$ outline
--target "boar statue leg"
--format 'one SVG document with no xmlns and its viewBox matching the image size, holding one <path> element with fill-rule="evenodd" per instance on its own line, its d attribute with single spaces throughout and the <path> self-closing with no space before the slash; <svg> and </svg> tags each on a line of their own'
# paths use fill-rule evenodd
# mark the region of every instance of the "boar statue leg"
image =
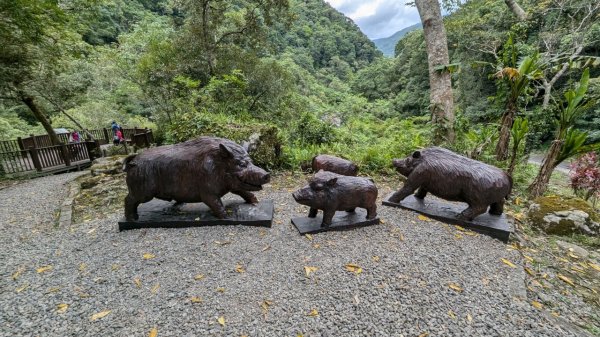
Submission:
<svg viewBox="0 0 600 337">
<path fill-rule="evenodd" d="M 323 210 L 323 220 L 321 226 L 322 227 L 329 227 L 331 224 L 336 211 L 334 210 Z"/>
<path fill-rule="evenodd" d="M 489 213 L 493 215 L 501 215 L 503 212 L 504 204 L 504 200 L 499 201 L 501 202 L 492 203 L 490 206 Z"/>
<path fill-rule="evenodd" d="M 243 198 L 246 203 L 252 204 L 256 204 L 259 202 L 258 201 L 255 195 L 252 193 L 248 191 L 232 191 L 231 193 L 238 195 Z"/>
<path fill-rule="evenodd" d="M 351 209 L 346 210 L 346 212 L 351 213 L 355 212 L 355 208 L 351 208 Z"/>
<path fill-rule="evenodd" d="M 227 217 L 225 208 L 220 198 L 216 197 L 210 197 L 205 199 L 203 197 L 203 202 L 208 206 L 217 218 L 222 219 L 223 219 Z"/>
<path fill-rule="evenodd" d="M 389 199 L 389 201 L 394 203 L 398 203 L 414 192 L 416 188 L 407 183 L 405 183 L 403 187 L 398 191 L 393 194 Z"/>
<path fill-rule="evenodd" d="M 423 186 L 421 186 L 414 195 L 416 198 L 420 199 L 424 199 L 426 196 L 428 192 L 427 191 Z"/>
<path fill-rule="evenodd" d="M 459 214 L 459 218 L 464 219 L 466 219 L 470 221 L 472 220 L 479 215 L 485 213 L 487 209 L 487 205 L 485 206 L 470 206 Z"/>
<path fill-rule="evenodd" d="M 317 216 L 318 210 L 317 208 L 313 208 L 311 207 L 309 211 L 308 217 L 313 218 L 315 218 Z"/>
<path fill-rule="evenodd" d="M 125 198 L 125 216 L 126 220 L 131 221 L 138 220 L 139 216 L 138 218 L 137 208 L 141 203 L 146 202 L 152 200 L 152 197 L 141 200 L 139 200 L 135 198 L 130 194 L 128 194 Z"/>
<path fill-rule="evenodd" d="M 369 219 L 373 219 L 377 216 L 376 209 L 377 208 L 375 204 L 371 205 L 373 206 L 367 208 L 367 214 L 366 218 Z"/>
</svg>

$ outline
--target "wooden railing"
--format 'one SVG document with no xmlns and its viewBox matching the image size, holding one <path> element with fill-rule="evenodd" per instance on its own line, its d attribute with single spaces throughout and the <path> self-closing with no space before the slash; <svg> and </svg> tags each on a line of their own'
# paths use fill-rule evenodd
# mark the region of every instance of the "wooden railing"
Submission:
<svg viewBox="0 0 600 337">
<path fill-rule="evenodd" d="M 15 140 L 0 141 L 0 175 L 47 171 L 68 170 L 74 166 L 78 168 L 83 164 L 91 162 L 101 153 L 100 146 L 104 144 L 112 144 L 113 134 L 111 129 L 104 128 L 96 130 L 87 130 L 94 136 L 95 142 L 85 133 L 79 132 L 82 142 L 69 142 L 70 134 L 59 134 L 59 139 L 63 144 L 53 145 L 48 135 L 33 135 Z M 147 147 L 154 142 L 152 130 L 139 128 L 122 129 L 126 143 L 140 148 Z"/>
</svg>

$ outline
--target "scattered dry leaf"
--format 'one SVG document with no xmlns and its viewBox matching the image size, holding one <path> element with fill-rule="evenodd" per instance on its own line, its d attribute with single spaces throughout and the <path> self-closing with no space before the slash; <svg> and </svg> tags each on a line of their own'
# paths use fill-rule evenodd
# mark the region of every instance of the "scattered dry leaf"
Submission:
<svg viewBox="0 0 600 337">
<path fill-rule="evenodd" d="M 448 312 L 448 316 L 452 318 L 452 319 L 456 319 L 456 315 L 453 311 L 453 310 L 450 309 Z"/>
<path fill-rule="evenodd" d="M 13 280 L 17 280 L 20 276 L 25 270 L 25 268 L 24 267 L 20 267 L 16 272 L 12 274 L 12 278 Z"/>
<path fill-rule="evenodd" d="M 471 315 L 469 314 L 467 314 L 467 320 L 470 324 L 471 323 L 473 319 Z"/>
<path fill-rule="evenodd" d="M 588 261 L 588 265 L 592 268 L 595 269 L 595 270 L 600 272 L 600 266 L 596 264 L 589 262 Z"/>
<path fill-rule="evenodd" d="M 310 241 L 314 240 L 313 239 L 312 235 L 308 234 L 303 235 Z"/>
<path fill-rule="evenodd" d="M 529 275 L 534 276 L 535 274 L 533 270 L 527 267 L 524 268 L 524 269 Z"/>
<path fill-rule="evenodd" d="M 202 274 L 199 274 L 195 275 L 194 279 L 196 280 L 200 280 L 204 279 L 205 276 Z"/>
<path fill-rule="evenodd" d="M 372 259 L 374 262 L 378 262 L 380 261 L 380 257 L 378 256 L 373 256 Z"/>
<path fill-rule="evenodd" d="M 141 288 L 141 286 L 142 284 L 140 279 L 139 278 L 135 278 L 134 280 L 134 284 L 135 284 L 137 288 Z"/>
<path fill-rule="evenodd" d="M 158 291 L 160 287 L 160 284 L 157 283 L 151 290 L 152 293 L 156 294 Z"/>
<path fill-rule="evenodd" d="M 318 249 L 320 248 L 320 244 L 315 243 L 314 245 L 313 243 L 313 248 Z"/>
<path fill-rule="evenodd" d="M 357 275 L 363 272 L 362 268 L 355 264 L 353 264 L 349 263 L 344 266 L 346 270 L 354 273 Z"/>
<path fill-rule="evenodd" d="M 155 327 L 151 329 L 149 333 L 148 337 L 157 337 L 158 333 L 158 329 Z"/>
<path fill-rule="evenodd" d="M 143 255 L 143 259 L 151 259 L 155 258 L 155 255 L 150 253 L 146 253 L 144 254 Z"/>
<path fill-rule="evenodd" d="M 271 248 L 271 246 L 270 245 L 266 245 L 262 250 L 263 252 Z"/>
<path fill-rule="evenodd" d="M 222 316 L 217 319 L 218 323 L 222 326 L 225 326 L 225 321 L 226 323 L 224 316 Z"/>
<path fill-rule="evenodd" d="M 226 245 L 231 243 L 231 241 L 214 241 L 215 244 L 222 245 Z"/>
<path fill-rule="evenodd" d="M 80 263 L 79 267 L 79 271 L 81 271 L 81 272 L 85 270 L 87 267 L 88 266 L 84 263 Z"/>
<path fill-rule="evenodd" d="M 95 314 L 90 317 L 90 321 L 95 321 L 104 317 L 111 313 L 111 310 L 106 310 Z"/>
<path fill-rule="evenodd" d="M 424 332 L 422 333 L 417 337 L 425 337 L 429 336 L 429 333 L 428 332 Z"/>
<path fill-rule="evenodd" d="M 57 313 L 62 313 L 66 312 L 67 308 L 68 310 L 69 305 L 65 303 L 61 303 L 57 305 Z"/>
<path fill-rule="evenodd" d="M 215 290 L 218 292 L 224 293 L 225 292 L 225 288 L 221 287 L 220 287 Z"/>
<path fill-rule="evenodd" d="M 308 266 L 304 266 L 306 277 L 309 277 L 311 273 L 315 272 L 319 269 L 316 267 Z"/>
<path fill-rule="evenodd" d="M 463 290 L 458 284 L 454 283 L 450 283 L 448 286 L 452 289 L 458 292 L 462 292 Z"/>
<path fill-rule="evenodd" d="M 534 261 L 535 260 L 531 257 L 527 255 L 523 254 L 523 257 L 530 262 L 532 262 L 533 264 Z"/>
<path fill-rule="evenodd" d="M 42 273 L 52 270 L 53 267 L 50 265 L 46 265 L 48 266 L 44 266 L 36 269 L 37 273 Z"/>
<path fill-rule="evenodd" d="M 561 315 L 557 312 L 551 312 L 551 315 L 555 317 L 559 317 Z"/>
<path fill-rule="evenodd" d="M 534 307 L 538 309 L 542 309 L 543 307 L 544 306 L 540 303 L 536 301 L 531 301 L 531 303 Z"/>
<path fill-rule="evenodd" d="M 318 309 L 313 309 L 306 315 L 308 316 L 315 317 L 319 315 L 319 314 L 317 310 Z"/>
<path fill-rule="evenodd" d="M 202 299 L 200 297 L 194 296 L 192 297 L 190 298 L 192 299 L 190 299 L 192 303 L 201 303 L 202 301 Z"/>
<path fill-rule="evenodd" d="M 431 221 L 431 219 L 423 215 L 419 214 L 417 218 L 422 221 Z"/>
<path fill-rule="evenodd" d="M 246 270 L 242 267 L 243 266 L 239 264 L 237 265 L 236 266 L 235 271 L 239 273 L 244 273 L 245 271 Z"/>
<path fill-rule="evenodd" d="M 505 264 L 513 268 L 517 268 L 515 267 L 517 266 L 510 261 L 504 258 L 501 258 L 501 261 Z"/>
<path fill-rule="evenodd" d="M 575 286 L 575 283 L 569 278 L 561 274 L 558 274 L 557 276 L 558 278 L 572 286 Z"/>
</svg>

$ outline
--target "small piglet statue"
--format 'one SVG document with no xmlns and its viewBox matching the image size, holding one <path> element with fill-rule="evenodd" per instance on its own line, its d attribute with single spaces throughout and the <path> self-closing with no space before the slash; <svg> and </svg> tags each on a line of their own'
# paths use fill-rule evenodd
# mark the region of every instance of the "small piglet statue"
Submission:
<svg viewBox="0 0 600 337">
<path fill-rule="evenodd" d="M 348 176 L 341 175 L 331 172 L 320 170 L 309 180 L 309 184 L 294 192 L 293 196 L 297 203 L 311 207 L 308 216 L 312 218 L 316 217 L 318 210 L 323 210 L 323 218 L 322 227 L 326 227 L 330 226 L 336 211 L 341 211 L 354 212 L 357 207 L 367 209 L 367 219 L 373 219 L 377 216 L 376 209 L 376 202 L 378 191 L 372 180 L 368 178 Z"/>
<path fill-rule="evenodd" d="M 354 163 L 348 160 L 333 156 L 329 155 L 317 155 L 312 160 L 312 166 L 313 172 L 318 172 L 319 170 L 323 170 L 333 172 L 341 175 L 350 176 L 357 176 L 359 170 L 358 166 Z"/>
</svg>

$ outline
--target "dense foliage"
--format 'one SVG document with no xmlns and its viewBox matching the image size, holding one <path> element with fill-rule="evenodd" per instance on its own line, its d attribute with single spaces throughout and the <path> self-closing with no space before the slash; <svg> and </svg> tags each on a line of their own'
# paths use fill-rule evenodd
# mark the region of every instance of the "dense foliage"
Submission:
<svg viewBox="0 0 600 337">
<path fill-rule="evenodd" d="M 429 106 L 427 57 L 422 29 L 409 32 L 395 45 L 395 58 L 384 57 L 350 19 L 337 12 L 322 0 L 246 0 L 224 1 L 208 0 L 60 1 L 6 0 L 0 6 L 0 45 L 5 46 L 0 59 L 0 137 L 6 139 L 44 131 L 26 98 L 56 127 L 76 128 L 68 115 L 87 128 L 104 127 L 114 119 L 124 125 L 154 127 L 160 142 L 177 142 L 203 134 L 213 134 L 243 141 L 252 137 L 264 140 L 277 153 L 266 153 L 262 147 L 259 161 L 270 168 L 297 168 L 319 152 L 338 154 L 357 161 L 369 170 L 389 170 L 389 159 L 430 144 Z M 559 111 L 554 104 L 545 104 L 546 86 L 568 60 L 568 67 L 552 85 L 552 97 L 558 97 L 581 76 L 582 68 L 590 68 L 590 95 L 600 94 L 597 83 L 600 25 L 580 9 L 593 3 L 588 0 L 525 1 L 521 4 L 530 17 L 520 22 L 501 1 L 473 0 L 457 6 L 445 19 L 451 62 L 444 70 L 452 73 L 457 112 L 457 142 L 447 145 L 454 150 L 508 168 L 508 162 L 495 162 L 490 154 L 497 140 L 497 124 L 510 96 L 511 77 L 498 78 L 526 58 L 539 54 L 539 77 L 530 81 L 523 92 L 513 98 L 516 115 L 529 121 L 524 141 L 513 148 L 513 157 L 553 139 L 554 121 Z M 600 107 L 595 106 L 585 110 L 574 124 L 588 133 L 587 144 L 599 140 Z M 510 59 L 507 44 L 509 35 L 513 40 Z M 584 22 L 577 31 L 572 22 Z"/>
</svg>

